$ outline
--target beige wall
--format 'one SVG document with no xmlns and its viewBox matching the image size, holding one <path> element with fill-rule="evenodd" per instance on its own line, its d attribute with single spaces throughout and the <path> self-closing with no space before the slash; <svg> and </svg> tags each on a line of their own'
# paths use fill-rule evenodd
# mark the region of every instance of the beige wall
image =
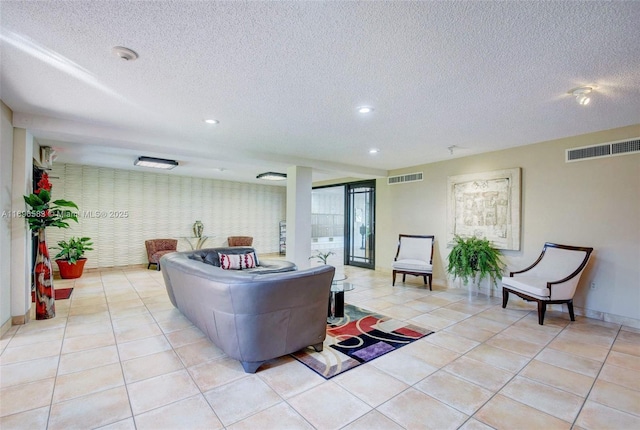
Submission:
<svg viewBox="0 0 640 430">
<path fill-rule="evenodd" d="M 11 312 L 11 217 L 7 215 L 12 210 L 12 201 L 11 197 L 12 179 L 13 139 L 12 112 L 4 103 L 0 101 L 1 114 L 0 123 L 0 210 L 3 214 L 0 220 L 0 328 L 1 326 L 0 334 L 10 326 Z"/>
<path fill-rule="evenodd" d="M 144 240 L 154 238 L 176 238 L 193 235 L 192 228 L 194 222 L 199 219 L 204 225 L 204 234 L 211 237 L 206 243 L 207 247 L 224 246 L 229 235 L 246 235 L 254 237 L 254 247 L 262 253 L 278 252 L 279 222 L 285 218 L 286 202 L 285 187 L 185 177 L 156 173 L 54 163 L 52 172 L 53 198 L 70 200 L 77 204 L 81 210 L 78 224 L 72 223 L 70 229 L 47 229 L 47 239 L 51 247 L 60 240 L 75 236 L 88 236 L 92 238 L 95 250 L 88 252 L 87 268 L 118 266 L 147 263 Z M 188 250 L 189 246 L 185 239 L 180 239 L 178 250 Z"/>
<path fill-rule="evenodd" d="M 441 283 L 447 282 L 445 274 L 446 260 L 449 250 L 446 245 L 446 190 L 448 176 L 522 167 L 521 251 L 504 251 L 508 269 L 524 268 L 536 259 L 545 241 L 593 247 L 596 252 L 581 281 L 575 299 L 575 306 L 586 309 L 588 314 L 597 317 L 604 313 L 640 320 L 640 201 L 640 154 L 613 157 L 570 163 L 564 163 L 565 149 L 631 138 L 640 136 L 640 125 L 627 127 L 430 164 L 393 171 L 389 175 L 424 171 L 424 182 L 387 186 L 385 178 L 377 181 L 377 229 L 376 264 L 380 268 L 388 271 L 395 252 L 398 233 L 435 234 L 434 278 Z M 588 288 L 593 281 L 597 289 Z"/>
</svg>

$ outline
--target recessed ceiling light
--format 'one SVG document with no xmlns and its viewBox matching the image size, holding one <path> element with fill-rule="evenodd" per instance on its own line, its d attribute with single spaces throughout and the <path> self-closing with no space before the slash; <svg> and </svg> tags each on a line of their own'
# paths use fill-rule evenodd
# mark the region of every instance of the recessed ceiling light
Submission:
<svg viewBox="0 0 640 430">
<path fill-rule="evenodd" d="M 205 119 L 204 122 L 208 124 L 219 124 L 219 121 L 214 119 Z"/>
<path fill-rule="evenodd" d="M 283 180 L 287 179 L 287 175 L 283 173 L 273 172 L 264 172 L 266 173 L 261 173 L 256 176 L 257 179 L 261 179 L 268 180 L 276 181 Z"/>
<path fill-rule="evenodd" d="M 361 106 L 357 108 L 357 111 L 364 114 L 373 112 L 374 110 L 374 108 L 369 106 Z"/>
<path fill-rule="evenodd" d="M 374 148 L 369 150 L 369 154 L 377 154 L 381 151 L 378 149 L 377 149 Z"/>
<path fill-rule="evenodd" d="M 112 53 L 121 59 L 127 61 L 134 61 L 138 58 L 138 54 L 134 51 L 128 48 L 120 46 L 116 46 L 112 48 Z"/>
</svg>

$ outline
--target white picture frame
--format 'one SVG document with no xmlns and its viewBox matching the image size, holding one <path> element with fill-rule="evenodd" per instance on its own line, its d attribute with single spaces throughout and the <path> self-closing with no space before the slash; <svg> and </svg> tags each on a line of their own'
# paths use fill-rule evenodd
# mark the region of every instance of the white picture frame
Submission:
<svg viewBox="0 0 640 430">
<path fill-rule="evenodd" d="M 468 237 L 475 236 L 482 239 L 486 238 L 491 241 L 495 248 L 505 250 L 520 250 L 521 190 L 521 168 L 516 168 L 488 172 L 449 176 L 447 182 L 447 242 L 451 246 L 454 236 Z"/>
</svg>

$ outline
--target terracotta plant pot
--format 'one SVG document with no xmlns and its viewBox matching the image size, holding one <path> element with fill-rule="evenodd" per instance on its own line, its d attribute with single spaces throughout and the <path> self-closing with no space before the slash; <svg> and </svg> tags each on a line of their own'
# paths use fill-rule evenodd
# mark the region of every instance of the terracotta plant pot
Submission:
<svg viewBox="0 0 640 430">
<path fill-rule="evenodd" d="M 76 264 L 72 264 L 65 260 L 58 259 L 56 262 L 59 268 L 61 279 L 75 279 L 81 277 L 83 272 L 84 266 L 87 260 L 86 258 L 82 258 L 77 260 Z"/>
</svg>

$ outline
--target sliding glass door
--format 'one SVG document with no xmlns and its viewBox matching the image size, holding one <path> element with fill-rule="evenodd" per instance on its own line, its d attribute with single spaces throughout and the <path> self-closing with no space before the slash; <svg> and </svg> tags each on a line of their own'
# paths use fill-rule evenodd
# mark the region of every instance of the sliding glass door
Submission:
<svg viewBox="0 0 640 430">
<path fill-rule="evenodd" d="M 326 252 L 331 251 L 336 255 L 330 257 L 329 261 L 341 261 L 345 264 L 374 269 L 375 265 L 374 255 L 375 235 L 375 180 L 317 188 L 312 190 L 312 255 L 319 251 Z"/>
<path fill-rule="evenodd" d="M 346 184 L 347 204 L 347 215 L 346 219 L 347 233 L 345 243 L 345 264 L 374 269 L 375 267 L 375 181 Z"/>
</svg>

